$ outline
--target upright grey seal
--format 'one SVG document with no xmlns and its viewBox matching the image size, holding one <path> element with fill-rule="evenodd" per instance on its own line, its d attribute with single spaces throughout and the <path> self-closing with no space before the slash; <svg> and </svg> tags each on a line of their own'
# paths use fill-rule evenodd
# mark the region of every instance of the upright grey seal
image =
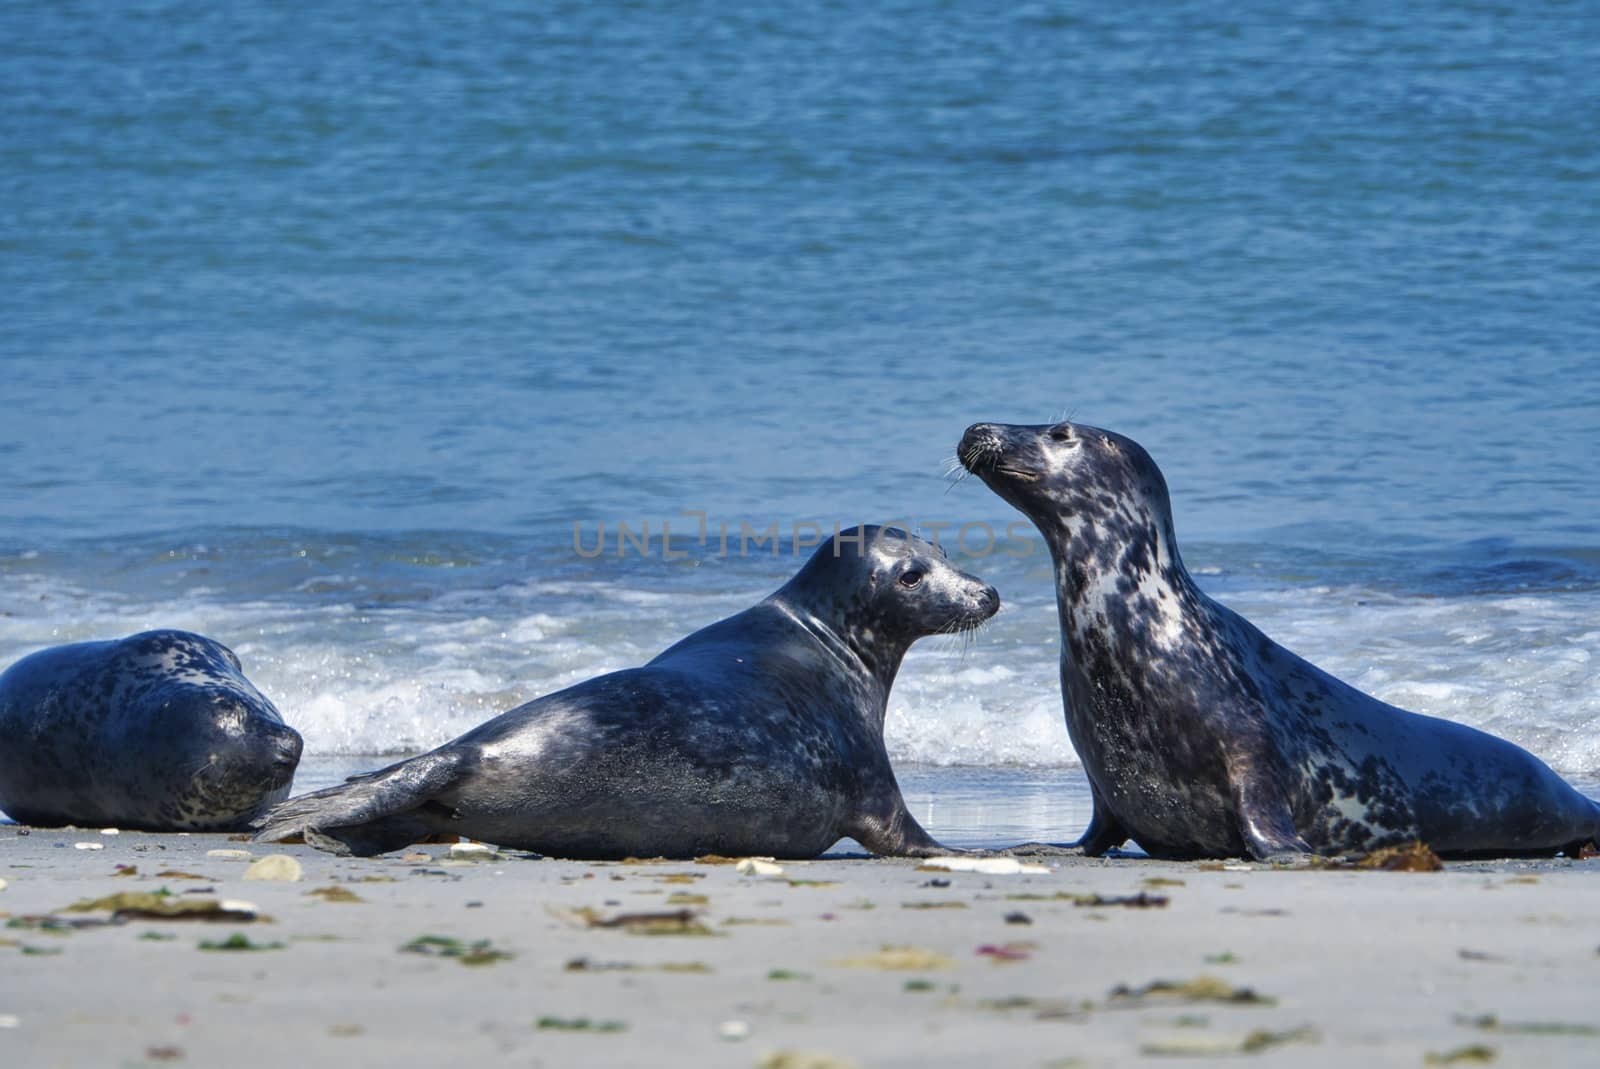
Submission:
<svg viewBox="0 0 1600 1069">
<path fill-rule="evenodd" d="M 46 826 L 105 825 L 160 831 L 237 829 L 286 796 L 303 747 L 299 734 L 284 724 L 276 708 L 245 677 L 235 653 L 211 639 L 184 631 L 156 630 L 113 641 L 89 642 L 47 648 L 22 659 L 0 675 L 0 808 L 20 823 Z"/>
<path fill-rule="evenodd" d="M 280 805 L 263 820 L 258 840 L 281 841 L 299 834 L 322 849 L 370 856 L 443 832 L 563 857 L 742 855 L 815 856 L 846 835 L 879 854 L 922 856 L 942 850 L 906 809 L 882 740 L 887 699 L 902 658 L 918 637 L 974 628 L 998 609 L 998 595 L 982 581 L 953 569 L 936 546 L 890 529 L 869 527 L 848 530 L 823 543 L 793 579 L 758 605 L 693 633 L 645 665 L 592 679 L 510 710 L 433 751 Z"/>
<path fill-rule="evenodd" d="M 1535 757 L 1507 741 L 1459 724 L 1402 710 L 1365 695 L 1273 642 L 1249 622 L 1199 591 L 1179 557 L 1166 482 L 1156 464 L 1137 442 L 1103 430 L 1065 422 L 1044 426 L 972 425 L 957 447 L 960 462 L 1036 525 L 1052 551 L 1062 638 L 1060 668 L 1068 731 L 1091 782 L 1094 815 L 1077 846 L 1093 856 L 1132 838 L 1153 856 L 1178 859 L 1245 855 L 1259 859 L 1362 851 L 1419 838 L 1443 856 L 1534 856 L 1572 850 L 1600 835 L 1600 805 L 1581 795 Z"/>
</svg>

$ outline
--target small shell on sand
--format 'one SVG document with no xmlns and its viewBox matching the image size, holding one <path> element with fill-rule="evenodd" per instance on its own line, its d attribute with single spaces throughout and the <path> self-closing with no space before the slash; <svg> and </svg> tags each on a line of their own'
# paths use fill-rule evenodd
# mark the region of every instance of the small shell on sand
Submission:
<svg viewBox="0 0 1600 1069">
<path fill-rule="evenodd" d="M 276 854 L 265 856 L 252 862 L 241 877 L 246 880 L 292 882 L 302 879 L 303 870 L 299 861 L 289 855 Z"/>
<path fill-rule="evenodd" d="M 783 874 L 784 870 L 771 859 L 767 858 L 748 857 L 740 860 L 736 866 L 736 872 L 741 875 L 770 876 L 778 876 Z"/>
</svg>

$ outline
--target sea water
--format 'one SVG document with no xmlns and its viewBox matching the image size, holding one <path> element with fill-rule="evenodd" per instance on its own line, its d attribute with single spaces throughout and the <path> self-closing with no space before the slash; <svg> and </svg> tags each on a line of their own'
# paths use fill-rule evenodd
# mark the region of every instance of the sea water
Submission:
<svg viewBox="0 0 1600 1069">
<path fill-rule="evenodd" d="M 1600 780 L 1600 213 L 1600 30 L 1580 6 L 1178 3 L 1156 9 L 974 3 L 782 6 L 753 4 L 8 4 L 0 15 L 0 664 L 49 644 L 183 626 L 227 642 L 308 743 L 301 787 L 442 742 L 500 710 L 654 653 L 775 589 L 834 525 L 899 520 L 941 540 L 959 565 L 996 583 L 1006 607 L 973 641 L 924 641 L 908 657 L 890 702 L 886 739 L 918 818 L 957 843 L 1074 835 L 1087 818 L 1080 771 L 1062 723 L 1050 568 L 1027 524 L 974 480 L 951 483 L 944 467 L 968 422 L 1076 419 L 1137 437 L 1167 472 L 1185 559 L 1206 589 L 1295 651 L 1384 700 L 1503 734 L 1583 784 Z"/>
</svg>

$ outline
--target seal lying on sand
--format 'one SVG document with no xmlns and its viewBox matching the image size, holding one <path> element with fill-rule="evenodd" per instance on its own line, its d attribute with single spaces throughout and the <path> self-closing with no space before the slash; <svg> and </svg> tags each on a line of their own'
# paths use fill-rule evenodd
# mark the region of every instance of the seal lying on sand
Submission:
<svg viewBox="0 0 1600 1069">
<path fill-rule="evenodd" d="M 0 808 L 20 823 L 45 826 L 100 825 L 159 831 L 237 829 L 286 797 L 303 747 L 299 734 L 284 724 L 277 710 L 244 676 L 234 652 L 202 635 L 160 629 L 113 641 L 81 643 L 49 648 L 22 659 L 0 676 Z"/>
<path fill-rule="evenodd" d="M 879 854 L 924 855 L 943 850 L 907 812 L 883 743 L 887 697 L 904 653 L 919 637 L 973 628 L 997 611 L 995 590 L 949 566 L 939 548 L 892 530 L 866 526 L 825 542 L 791 581 L 756 606 L 690 635 L 644 666 L 595 678 L 506 712 L 431 752 L 285 803 L 267 815 L 257 839 L 277 842 L 300 834 L 319 848 L 362 855 L 381 853 L 442 832 L 563 857 L 742 855 L 815 856 L 846 835 Z"/>
<path fill-rule="evenodd" d="M 1094 816 L 1077 846 L 1096 856 L 1132 837 L 1152 856 L 1168 858 L 1247 856 L 1262 859 L 1301 854 L 1357 852 L 1420 838 L 1443 856 L 1532 856 L 1572 850 L 1600 835 L 1600 806 L 1578 793 L 1535 757 L 1508 742 L 1466 726 L 1391 707 L 1345 684 L 1271 641 L 1252 624 L 1200 592 L 1179 558 L 1166 483 L 1147 451 L 1126 437 L 1078 424 L 1041 426 L 973 425 L 957 447 L 961 463 L 1038 526 L 1053 555 L 1062 640 L 1061 676 L 1068 731 L 1091 782 Z"/>
</svg>

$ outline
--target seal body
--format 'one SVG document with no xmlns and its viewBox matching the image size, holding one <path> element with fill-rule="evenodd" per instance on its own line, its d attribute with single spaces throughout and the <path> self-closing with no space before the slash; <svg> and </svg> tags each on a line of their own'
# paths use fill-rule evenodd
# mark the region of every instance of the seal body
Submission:
<svg viewBox="0 0 1600 1069">
<path fill-rule="evenodd" d="M 48 648 L 20 660 L 0 676 L 0 808 L 21 823 L 45 826 L 102 825 L 160 831 L 237 829 L 286 796 L 303 747 L 299 734 L 284 724 L 276 708 L 244 676 L 237 656 L 219 642 L 188 632 L 160 629 L 113 641 L 89 642 Z"/>
<path fill-rule="evenodd" d="M 999 599 L 991 587 L 950 567 L 939 548 L 888 529 L 869 527 L 843 533 L 822 545 L 792 581 L 756 606 L 693 633 L 642 667 L 601 676 L 511 710 L 428 753 L 283 804 L 268 815 L 257 838 L 272 842 L 299 835 L 323 849 L 364 855 L 385 852 L 440 831 L 563 857 L 742 855 L 815 856 L 846 835 L 880 854 L 924 854 L 943 850 L 908 813 L 884 748 L 883 725 L 888 695 L 903 655 L 917 637 L 972 628 L 996 612 Z"/>
<path fill-rule="evenodd" d="M 1467 726 L 1402 710 L 1356 690 L 1272 641 L 1248 621 L 1202 593 L 1181 564 L 1164 477 L 1145 450 L 1128 438 L 1091 427 L 1062 423 L 1042 426 L 974 424 L 957 447 L 961 463 L 1038 526 L 1052 552 L 1061 630 L 1061 679 L 1068 731 L 1092 786 L 1094 815 L 1078 846 L 1094 855 L 1134 838 L 1151 856 L 1171 858 L 1246 856 L 1257 858 L 1356 852 L 1420 838 L 1443 856 L 1537 856 L 1569 851 L 1600 835 L 1600 807 L 1516 745 Z"/>
</svg>

